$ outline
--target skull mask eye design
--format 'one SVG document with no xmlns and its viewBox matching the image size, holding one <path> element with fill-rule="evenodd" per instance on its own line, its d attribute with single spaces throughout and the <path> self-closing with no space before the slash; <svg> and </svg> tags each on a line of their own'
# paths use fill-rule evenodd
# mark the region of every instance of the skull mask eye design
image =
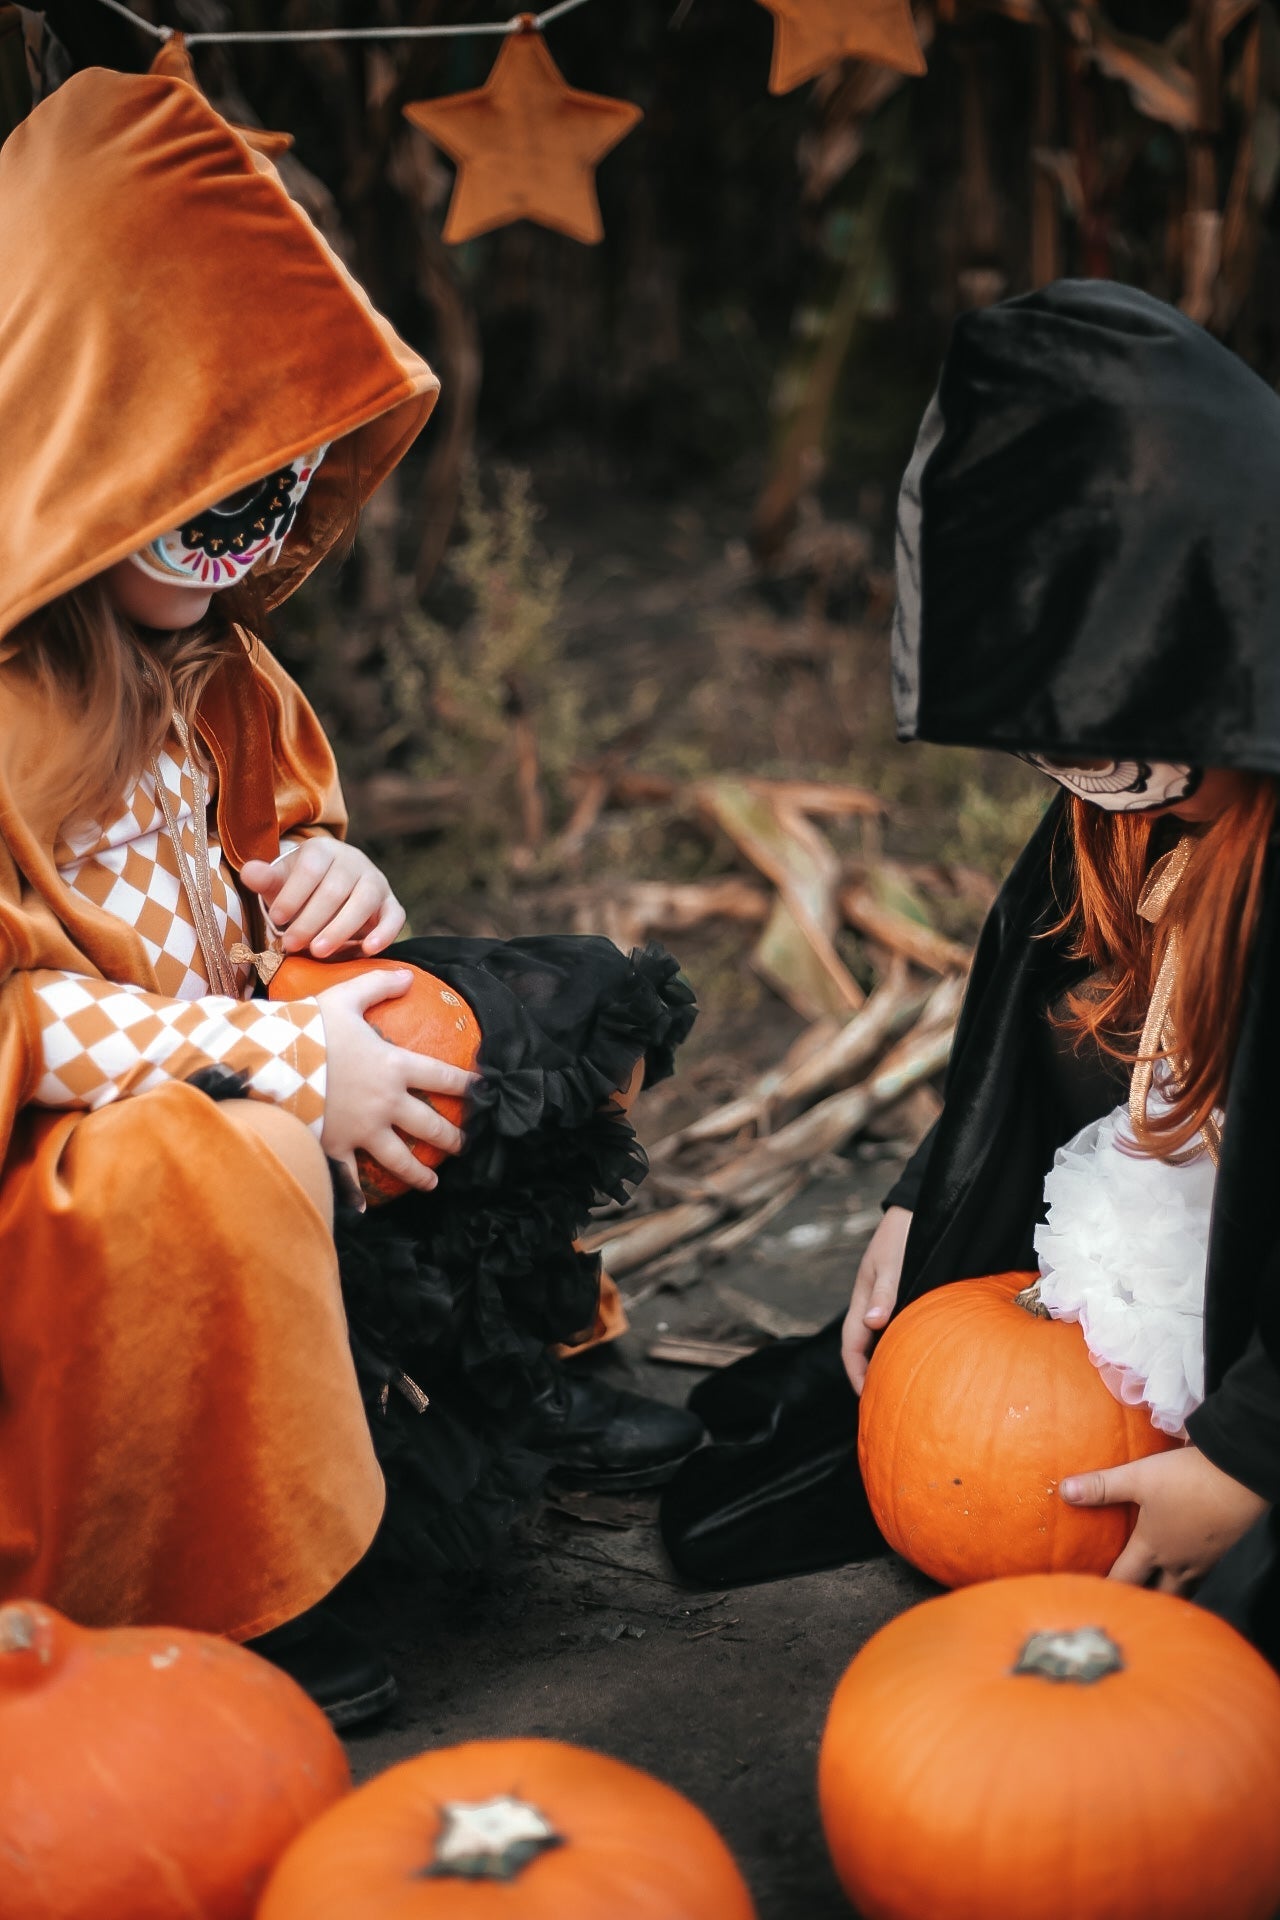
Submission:
<svg viewBox="0 0 1280 1920">
<path fill-rule="evenodd" d="M 167 584 L 199 585 L 216 589 L 229 587 L 260 563 L 275 564 L 311 480 L 327 450 L 327 442 L 205 508 L 184 525 L 160 536 L 129 559 L 144 573 Z"/>
<path fill-rule="evenodd" d="M 1181 764 L 1148 762 L 1137 760 L 1100 760 L 1077 767 L 1037 753 L 1028 752 L 1017 756 L 1050 776 L 1072 794 L 1108 811 L 1146 811 L 1175 803 L 1192 795 L 1200 784 L 1204 770 Z"/>
</svg>

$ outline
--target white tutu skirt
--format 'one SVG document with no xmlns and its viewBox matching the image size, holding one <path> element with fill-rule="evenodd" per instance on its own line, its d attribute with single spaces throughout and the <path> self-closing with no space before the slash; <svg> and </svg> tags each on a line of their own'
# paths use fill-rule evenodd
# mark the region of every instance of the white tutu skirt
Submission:
<svg viewBox="0 0 1280 1920">
<path fill-rule="evenodd" d="M 1079 1322 L 1092 1359 L 1115 1397 L 1129 1404 L 1147 1403 L 1155 1427 L 1177 1434 L 1204 1396 L 1203 1315 L 1208 1236 L 1216 1170 L 1206 1151 L 1178 1165 L 1135 1152 L 1126 1108 L 1121 1106 L 1085 1128 L 1058 1152 L 1045 1185 L 1047 1221 L 1036 1230 L 1034 1243 L 1041 1273 L 1040 1299 L 1054 1318 Z"/>
</svg>

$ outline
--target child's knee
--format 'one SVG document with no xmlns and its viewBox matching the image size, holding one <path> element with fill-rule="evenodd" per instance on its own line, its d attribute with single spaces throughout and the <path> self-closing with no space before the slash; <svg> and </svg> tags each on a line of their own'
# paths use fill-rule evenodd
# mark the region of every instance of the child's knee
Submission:
<svg viewBox="0 0 1280 1920">
<path fill-rule="evenodd" d="M 243 1133 L 250 1134 L 265 1144 L 304 1190 L 330 1226 L 333 1218 L 333 1196 L 328 1163 L 319 1141 L 306 1125 L 287 1110 L 266 1102 L 243 1099 L 220 1103 L 222 1115 Z"/>
</svg>

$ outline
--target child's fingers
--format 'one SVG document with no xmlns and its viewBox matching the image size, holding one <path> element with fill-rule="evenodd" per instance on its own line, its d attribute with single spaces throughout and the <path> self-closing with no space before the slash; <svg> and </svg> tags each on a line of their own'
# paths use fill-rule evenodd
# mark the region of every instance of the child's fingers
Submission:
<svg viewBox="0 0 1280 1920">
<path fill-rule="evenodd" d="M 271 907 L 273 923 L 281 930 L 290 924 L 334 866 L 337 851 L 335 844 L 326 840 L 314 840 L 306 843 L 294 853 L 285 884 L 276 894 Z"/>
<path fill-rule="evenodd" d="M 1157 1562 L 1151 1550 L 1141 1538 L 1139 1529 L 1135 1530 L 1107 1575 L 1109 1579 L 1143 1586 L 1157 1568 Z"/>
<path fill-rule="evenodd" d="M 374 879 L 362 879 L 354 887 L 332 918 L 318 929 L 310 943 L 313 954 L 320 957 L 357 938 L 368 925 L 379 905 L 380 888 Z M 292 933 L 297 937 L 307 916 L 303 914 L 296 920 Z"/>
<path fill-rule="evenodd" d="M 318 884 L 305 904 L 282 931 L 286 951 L 302 951 L 334 922 L 352 899 L 368 882 L 359 880 L 353 888 L 350 878 L 335 868 Z M 366 895 L 366 904 L 356 926 L 363 925 L 371 915 L 371 903 Z M 272 918 L 276 925 L 280 924 L 273 909 Z"/>
<path fill-rule="evenodd" d="M 295 852 L 291 852 L 272 864 L 262 860 L 246 861 L 239 872 L 239 877 L 269 908 L 285 887 L 297 856 Z"/>
<path fill-rule="evenodd" d="M 460 1130 L 432 1106 L 428 1100 L 415 1094 L 407 1094 L 395 1117 L 395 1124 L 416 1139 L 436 1147 L 449 1154 L 458 1154 L 462 1149 L 465 1140 Z"/>
<path fill-rule="evenodd" d="M 864 1318 L 869 1327 L 880 1327 L 890 1318 L 896 1301 L 898 1286 L 898 1277 L 893 1272 L 881 1269 L 876 1272 Z"/>
<path fill-rule="evenodd" d="M 326 1004 L 332 1002 L 357 1015 L 362 1015 L 370 1008 L 384 1000 L 399 998 L 409 990 L 413 980 L 412 969 L 379 969 L 358 975 L 325 988 L 317 997 L 323 1009 Z"/>
<path fill-rule="evenodd" d="M 434 1170 L 423 1165 L 394 1131 L 388 1128 L 373 1136 L 367 1144 L 366 1149 L 386 1171 L 396 1176 L 407 1185 L 421 1191 L 430 1191 L 438 1185 L 438 1176 Z"/>
<path fill-rule="evenodd" d="M 396 939 L 404 927 L 407 916 L 404 908 L 392 895 L 388 894 L 375 925 L 362 941 L 362 950 L 367 955 L 372 956 L 382 951 Z"/>
<path fill-rule="evenodd" d="M 1061 1481 L 1059 1489 L 1061 1496 L 1072 1504 L 1087 1506 L 1101 1506 L 1133 1502 L 1141 1497 L 1140 1489 L 1134 1486 L 1131 1469 L 1135 1462 L 1125 1465 L 1066 1477 Z"/>
<path fill-rule="evenodd" d="M 407 1087 L 426 1093 L 466 1095 L 480 1076 L 465 1069 L 426 1055 L 422 1055 L 399 1047 L 397 1051 Z"/>
</svg>

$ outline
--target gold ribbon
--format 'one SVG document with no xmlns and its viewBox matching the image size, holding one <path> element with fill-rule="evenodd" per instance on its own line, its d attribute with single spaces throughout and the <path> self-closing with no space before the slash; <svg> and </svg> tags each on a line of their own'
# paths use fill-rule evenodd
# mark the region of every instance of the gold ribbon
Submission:
<svg viewBox="0 0 1280 1920">
<path fill-rule="evenodd" d="M 1131 1127 L 1138 1138 L 1145 1121 L 1157 1060 L 1166 1059 L 1176 1076 L 1180 1063 L 1176 1056 L 1176 1041 L 1169 1015 L 1180 959 L 1180 925 L 1176 921 L 1171 925 L 1146 1016 L 1131 1080 L 1129 1111 Z M 1137 904 L 1137 913 L 1154 927 L 1162 920 L 1184 875 L 1195 845 L 1195 837 L 1186 834 L 1174 849 L 1154 864 Z M 1221 1126 L 1212 1114 L 1201 1129 L 1203 1143 L 1216 1168 L 1220 1159 Z"/>
<path fill-rule="evenodd" d="M 208 797 L 204 772 L 192 747 L 188 730 L 181 716 L 175 712 L 173 719 L 194 787 L 193 822 L 197 854 L 194 872 L 157 758 L 151 760 L 150 769 L 167 831 L 177 859 L 180 883 L 190 906 L 194 928 L 211 987 L 218 993 L 239 1000 L 240 985 L 231 956 L 224 945 L 213 907 L 207 820 Z"/>
</svg>

